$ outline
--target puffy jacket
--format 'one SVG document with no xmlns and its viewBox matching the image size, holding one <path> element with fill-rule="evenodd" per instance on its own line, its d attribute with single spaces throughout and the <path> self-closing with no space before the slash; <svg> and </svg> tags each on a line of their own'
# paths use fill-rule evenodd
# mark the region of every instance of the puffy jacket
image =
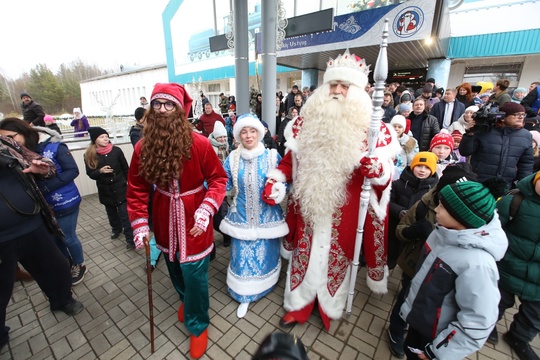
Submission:
<svg viewBox="0 0 540 360">
<path fill-rule="evenodd" d="M 430 359 L 456 360 L 465 358 L 482 347 L 497 321 L 500 295 L 497 283 L 499 279 L 496 262 L 502 258 L 507 248 L 507 240 L 496 213 L 489 223 L 476 229 L 455 230 L 439 226 L 432 232 L 423 248 L 420 259 L 420 266 L 411 283 L 405 302 L 401 308 L 400 315 L 410 326 L 432 341 L 423 349 Z"/>
<path fill-rule="evenodd" d="M 440 126 L 437 118 L 424 112 L 418 115 L 411 111 L 409 118 L 411 121 L 411 131 L 414 137 L 418 142 L 419 151 L 429 151 L 429 146 L 431 141 L 434 136 L 440 132 Z M 417 126 L 417 122 L 421 122 L 421 127 Z M 420 131 L 416 131 L 416 129 L 420 129 Z"/>
<path fill-rule="evenodd" d="M 460 143 L 459 150 L 462 156 L 470 156 L 470 162 L 474 171 L 478 176 L 480 182 L 492 177 L 501 177 L 510 184 L 516 180 L 520 180 L 532 173 L 534 161 L 532 147 L 532 135 L 528 130 L 505 127 L 495 127 L 487 133 L 465 133 Z"/>
<path fill-rule="evenodd" d="M 30 123 L 35 126 L 45 126 L 44 119 L 45 113 L 41 105 L 32 100 L 27 106 L 24 102 L 21 106 L 23 114 L 23 118 L 26 122 Z"/>
<path fill-rule="evenodd" d="M 540 301 L 540 233 L 538 229 L 538 215 L 540 211 L 540 196 L 535 191 L 532 181 L 535 173 L 519 181 L 517 186 L 524 197 L 511 224 L 509 224 L 510 210 L 510 205 L 513 196 L 504 196 L 497 204 L 501 222 L 508 238 L 509 245 L 508 250 L 498 265 L 500 276 L 500 287 L 518 296 L 524 300 L 533 301 Z"/>
</svg>

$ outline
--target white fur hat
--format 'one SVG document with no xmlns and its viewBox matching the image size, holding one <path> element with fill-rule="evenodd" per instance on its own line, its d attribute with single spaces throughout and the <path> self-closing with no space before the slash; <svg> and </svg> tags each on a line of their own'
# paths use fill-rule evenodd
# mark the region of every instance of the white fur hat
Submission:
<svg viewBox="0 0 540 360">
<path fill-rule="evenodd" d="M 402 115 L 395 115 L 392 119 L 390 123 L 391 125 L 395 125 L 396 124 L 402 126 L 403 129 L 407 128 L 406 127 L 406 120 L 404 116 Z"/>
<path fill-rule="evenodd" d="M 233 128 L 233 134 L 236 141 L 240 143 L 240 134 L 241 130 L 245 127 L 251 127 L 256 129 L 258 133 L 258 141 L 260 141 L 264 138 L 265 130 L 263 125 L 259 119 L 255 115 L 251 114 L 246 114 L 238 117 L 235 124 Z"/>
<path fill-rule="evenodd" d="M 222 137 L 223 136 L 227 136 L 227 133 L 225 127 L 221 121 L 217 120 L 214 124 L 213 134 L 214 138 Z"/>
<path fill-rule="evenodd" d="M 323 78 L 323 83 L 328 83 L 332 81 L 341 81 L 348 82 L 364 89 L 368 81 L 369 67 L 366 65 L 365 60 L 353 54 L 350 54 L 348 48 L 342 56 L 341 54 L 334 60 L 331 58 L 327 64 L 327 69 Z"/>
<path fill-rule="evenodd" d="M 80 108 L 78 107 L 77 107 L 73 109 L 73 113 L 77 113 L 82 114 L 82 112 Z"/>
</svg>

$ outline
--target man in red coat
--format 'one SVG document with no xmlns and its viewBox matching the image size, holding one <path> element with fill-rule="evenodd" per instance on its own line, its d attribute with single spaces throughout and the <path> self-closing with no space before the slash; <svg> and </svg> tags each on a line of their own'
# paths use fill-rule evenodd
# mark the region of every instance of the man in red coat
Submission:
<svg viewBox="0 0 540 360">
<path fill-rule="evenodd" d="M 196 124 L 196 129 L 202 133 L 206 138 L 212 133 L 214 129 L 214 125 L 216 121 L 220 121 L 225 126 L 225 122 L 221 115 L 218 114 L 214 111 L 211 103 L 207 102 L 204 106 L 204 112 L 199 118 L 200 121 Z"/>
<path fill-rule="evenodd" d="M 386 243 L 387 221 L 386 213 L 389 201 L 394 158 L 399 151 L 399 144 L 392 129 L 381 121 L 376 151 L 372 157 L 367 157 L 367 135 L 372 111 L 371 99 L 364 90 L 367 83 L 369 70 L 364 61 L 348 51 L 329 62 L 322 86 L 318 87 L 302 108 L 302 117 L 290 122 L 285 130 L 287 153 L 278 167 L 267 175 L 268 181 L 263 194 L 263 200 L 271 204 L 279 191 L 276 182 L 293 182 L 293 191 L 289 199 L 287 221 L 290 231 L 282 246 L 282 255 L 289 260 L 284 298 L 284 307 L 287 312 L 280 322 L 281 326 L 286 327 L 307 321 L 316 302 L 324 324 L 328 331 L 332 319 L 340 319 L 346 302 L 357 227 L 362 185 L 366 176 L 371 179 L 372 186 L 363 237 L 363 252 L 366 262 L 369 288 L 376 293 L 385 293 L 387 289 Z"/>
<path fill-rule="evenodd" d="M 155 191 L 152 203 L 152 220 L 154 233 L 158 248 L 164 252 L 169 274 L 182 302 L 178 311 L 178 317 L 191 334 L 190 353 L 193 358 L 200 358 L 206 351 L 208 335 L 209 315 L 208 273 L 209 263 L 209 256 L 213 248 L 213 229 L 208 227 L 224 198 L 227 176 L 209 140 L 193 132 L 186 116 L 190 110 L 192 99 L 182 86 L 174 83 L 166 84 L 157 83 L 154 88 L 151 98 L 151 106 L 146 115 L 146 125 L 144 129 L 144 137 L 135 146 L 128 178 L 127 200 L 129 217 L 134 231 L 134 241 L 137 248 L 143 247 L 143 237 L 149 238 L 149 228 L 148 201 L 151 185 L 155 183 Z"/>
</svg>

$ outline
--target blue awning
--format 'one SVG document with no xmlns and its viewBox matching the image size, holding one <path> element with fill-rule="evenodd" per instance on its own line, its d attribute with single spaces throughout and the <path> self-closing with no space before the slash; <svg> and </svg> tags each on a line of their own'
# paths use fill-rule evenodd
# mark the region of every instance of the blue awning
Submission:
<svg viewBox="0 0 540 360">
<path fill-rule="evenodd" d="M 540 29 L 531 29 L 529 30 L 519 31 L 489 34 L 458 37 L 451 37 L 448 55 L 449 59 L 464 58 L 491 57 L 496 56 L 521 55 L 536 54 L 540 53 Z"/>
</svg>

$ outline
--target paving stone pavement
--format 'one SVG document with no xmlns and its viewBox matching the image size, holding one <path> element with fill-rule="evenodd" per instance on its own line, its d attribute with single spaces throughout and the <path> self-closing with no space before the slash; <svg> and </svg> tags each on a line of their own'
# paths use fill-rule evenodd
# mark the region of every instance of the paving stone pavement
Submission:
<svg viewBox="0 0 540 360">
<path fill-rule="evenodd" d="M 162 259 L 153 273 L 153 294 L 155 329 L 155 354 L 150 351 L 147 290 L 144 266 L 144 251 L 126 250 L 123 238 L 111 241 L 108 221 L 103 206 L 99 204 L 96 194 L 84 197 L 80 212 L 78 233 L 83 245 L 88 271 L 83 282 L 73 288 L 74 297 L 83 302 L 85 310 L 73 318 L 61 312 L 51 312 L 47 300 L 35 282 L 17 282 L 7 311 L 7 325 L 11 327 L 10 342 L 0 353 L 1 360 L 106 359 L 189 359 L 189 333 L 177 319 L 179 299 L 168 277 L 165 263 Z M 365 269 L 360 269 L 352 315 L 332 322 L 330 332 L 325 332 L 321 319 L 313 315 L 306 324 L 298 325 L 285 331 L 299 336 L 307 348 L 309 359 L 371 359 L 386 360 L 395 359 L 390 352 L 385 331 L 390 311 L 399 287 L 400 270 L 395 268 L 389 279 L 389 292 L 385 295 L 373 295 L 366 289 Z M 222 236 L 216 233 L 217 257 L 210 265 L 210 323 L 208 349 L 202 359 L 249 359 L 267 334 L 280 330 L 278 323 L 284 312 L 282 307 L 286 264 L 282 269 L 281 280 L 269 295 L 250 306 L 248 313 L 242 320 L 236 317 L 237 303 L 227 294 L 226 273 L 229 257 L 229 248 L 222 247 Z M 488 344 L 467 359 L 517 359 L 502 338 L 497 346 Z M 510 308 L 497 326 L 500 334 L 505 332 L 515 310 Z M 539 354 L 540 342 L 538 336 L 532 344 Z"/>
</svg>

